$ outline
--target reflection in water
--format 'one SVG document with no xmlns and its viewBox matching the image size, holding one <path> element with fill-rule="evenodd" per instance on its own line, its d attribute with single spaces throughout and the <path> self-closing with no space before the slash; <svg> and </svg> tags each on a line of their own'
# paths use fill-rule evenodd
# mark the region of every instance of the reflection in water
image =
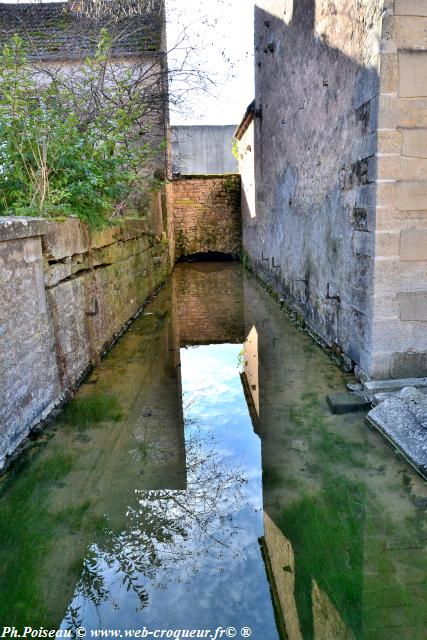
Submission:
<svg viewBox="0 0 427 640">
<path fill-rule="evenodd" d="M 426 485 L 364 421 L 364 415 L 331 416 L 324 398 L 330 390 L 344 389 L 346 378 L 304 334 L 297 330 L 256 282 L 237 264 L 179 264 L 171 281 L 92 374 L 56 422 L 28 451 L 0 483 L 0 620 L 3 624 L 96 629 L 182 628 L 251 627 L 255 640 L 297 639 L 332 640 L 399 638 L 424 639 L 426 587 Z"/>
<path fill-rule="evenodd" d="M 258 334 L 255 326 L 253 326 L 248 335 L 245 341 L 243 351 L 243 371 L 241 377 L 248 405 L 252 418 L 255 430 L 256 432 L 259 419 L 259 386 L 258 359 Z"/>
<path fill-rule="evenodd" d="M 295 598 L 295 565 L 293 548 L 291 544 L 271 519 L 267 513 L 264 513 L 264 536 L 263 540 L 266 565 L 270 580 L 273 585 L 282 626 L 286 633 L 286 637 L 290 640 L 301 640 L 302 638 L 299 621 Z"/>
<path fill-rule="evenodd" d="M 164 612 L 168 610 L 167 627 L 173 629 L 190 627 L 203 628 L 244 624 L 268 638 L 276 638 L 273 611 L 257 540 L 262 531 L 262 506 L 259 441 L 251 432 L 251 426 L 239 380 L 237 364 L 240 345 L 223 345 L 214 348 L 207 346 L 181 351 L 184 402 L 187 488 L 183 490 L 135 490 L 126 508 L 126 517 L 119 532 L 106 531 L 102 542 L 92 546 L 85 560 L 84 569 L 62 627 L 75 629 L 82 625 L 93 628 L 115 621 L 129 629 L 143 624 L 152 629 L 165 627 Z"/>
<path fill-rule="evenodd" d="M 187 491 L 159 490 L 146 491 L 135 490 L 132 500 L 127 506 L 123 529 L 117 533 L 109 529 L 104 532 L 102 542 L 92 545 L 85 559 L 83 572 L 65 619 L 65 627 L 75 629 L 98 615 L 103 619 L 105 608 L 112 606 L 116 612 L 122 609 L 121 594 L 130 592 L 139 610 L 150 606 L 150 594 L 153 589 L 166 591 L 172 583 L 190 585 L 193 577 L 202 571 L 207 559 L 221 559 L 220 565 L 224 565 L 224 556 L 237 557 L 242 553 L 235 539 L 238 529 L 233 516 L 239 511 L 244 497 L 242 489 L 245 479 L 231 457 L 220 454 L 216 439 L 202 432 L 199 425 L 190 423 L 187 429 L 186 445 L 187 461 Z M 110 580 L 113 572 L 115 579 Z"/>
<path fill-rule="evenodd" d="M 267 562 L 276 602 L 288 636 L 319 640 L 403 638 L 420 639 L 425 638 L 427 577 L 426 485 L 377 433 L 368 429 L 363 415 L 331 416 L 324 398 L 331 390 L 344 389 L 346 378 L 307 337 L 285 320 L 274 303 L 249 276 L 244 282 L 245 314 L 245 332 L 250 336 L 255 325 L 258 336 L 259 415 L 257 428 L 262 440 L 263 500 L 265 515 L 264 543 L 268 557 Z"/>
</svg>

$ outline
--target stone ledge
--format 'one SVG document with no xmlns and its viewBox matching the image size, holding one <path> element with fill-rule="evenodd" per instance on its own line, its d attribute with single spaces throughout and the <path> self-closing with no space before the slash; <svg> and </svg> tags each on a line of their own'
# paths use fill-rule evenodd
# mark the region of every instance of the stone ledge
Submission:
<svg viewBox="0 0 427 640">
<path fill-rule="evenodd" d="M 0 242 L 44 235 L 48 229 L 49 221 L 43 218 L 23 217 L 17 217 L 13 216 L 3 217 L 0 216 Z"/>
<path fill-rule="evenodd" d="M 61 260 L 76 254 L 81 254 L 87 252 L 89 248 L 89 228 L 76 218 L 68 218 L 60 221 L 49 221 L 43 239 L 43 252 L 48 260 Z"/>
<path fill-rule="evenodd" d="M 240 179 L 240 173 L 227 173 L 225 174 L 189 174 L 181 175 L 178 177 L 174 177 L 173 182 L 178 182 L 182 181 L 198 179 L 203 180 L 220 179 L 224 180 L 232 178 L 236 179 Z"/>
<path fill-rule="evenodd" d="M 140 219 L 124 220 L 120 223 L 102 230 L 92 230 L 90 233 L 90 246 L 92 249 L 101 248 L 115 243 L 119 241 L 122 242 L 141 237 L 143 235 L 149 235 L 154 237 L 154 233 L 149 230 L 149 226 L 145 217 Z"/>
<path fill-rule="evenodd" d="M 148 228 L 148 224 L 146 219 L 125 220 L 119 224 L 103 229 L 92 229 L 86 224 L 75 218 L 69 218 L 62 221 L 48 221 L 48 226 L 43 238 L 43 250 L 49 260 L 60 260 L 88 252 L 92 249 L 101 249 L 117 243 L 135 239 L 144 235 L 154 235 Z"/>
<path fill-rule="evenodd" d="M 379 392 L 394 392 L 399 391 L 404 387 L 427 388 L 427 377 L 422 378 L 411 378 L 383 380 L 367 381 L 363 383 L 363 386 L 366 391 L 372 394 Z"/>
<path fill-rule="evenodd" d="M 427 0 L 395 0 L 394 9 L 395 15 L 412 16 L 427 17 Z"/>
</svg>

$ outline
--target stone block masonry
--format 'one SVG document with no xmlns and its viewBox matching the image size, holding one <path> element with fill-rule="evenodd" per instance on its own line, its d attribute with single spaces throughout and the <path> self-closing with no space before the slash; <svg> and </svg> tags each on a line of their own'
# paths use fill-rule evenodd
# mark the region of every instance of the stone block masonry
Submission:
<svg viewBox="0 0 427 640">
<path fill-rule="evenodd" d="M 256 200 L 253 216 L 243 209 L 243 249 L 255 272 L 268 282 L 295 309 L 324 341 L 344 353 L 348 366 L 355 364 L 358 377 L 380 379 L 426 376 L 427 359 L 427 0 L 257 0 L 255 8 L 255 75 L 254 144 Z"/>
<path fill-rule="evenodd" d="M 186 176 L 173 181 L 172 188 L 171 206 L 173 213 L 175 255 L 176 259 L 199 253 L 216 252 L 238 256 L 241 250 L 241 217 L 240 176 L 233 174 L 211 176 Z"/>
<path fill-rule="evenodd" d="M 75 218 L 60 222 L 26 218 L 0 218 L 0 287 L 2 294 L 0 309 L 0 470 L 8 457 L 37 424 L 47 417 L 52 410 L 65 399 L 148 297 L 165 278 L 170 266 L 167 245 L 156 237 L 145 220 L 128 221 L 102 231 L 92 231 Z"/>
<path fill-rule="evenodd" d="M 378 106 L 378 163 L 376 217 L 377 221 L 375 263 L 373 278 L 373 320 L 370 363 L 368 372 L 377 378 L 401 378 L 427 375 L 427 169 L 426 128 L 427 100 L 427 2 L 423 0 L 396 0 L 384 15 L 380 42 L 382 54 L 380 68 Z M 380 240 L 385 236 L 395 238 L 393 252 Z M 396 141 L 391 149 L 380 133 L 387 130 L 388 138 Z"/>
</svg>

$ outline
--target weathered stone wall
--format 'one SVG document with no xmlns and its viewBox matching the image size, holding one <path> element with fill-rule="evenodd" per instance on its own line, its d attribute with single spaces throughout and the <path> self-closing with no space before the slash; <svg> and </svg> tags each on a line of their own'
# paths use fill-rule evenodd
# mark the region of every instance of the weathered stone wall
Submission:
<svg viewBox="0 0 427 640">
<path fill-rule="evenodd" d="M 348 359 L 371 371 L 370 353 L 374 259 L 371 243 L 375 231 L 376 161 L 376 135 L 378 104 L 379 44 L 384 0 L 259 0 L 255 9 L 255 72 L 256 78 L 255 135 L 256 218 L 244 218 L 244 249 L 249 256 L 256 272 L 263 277 L 301 313 L 309 325 L 331 345 L 339 345 Z"/>
<path fill-rule="evenodd" d="M 390 5 L 383 22 L 378 124 L 378 164 L 376 217 L 374 298 L 371 372 L 377 377 L 427 376 L 427 370 L 427 34 L 427 2 L 423 0 L 397 0 Z"/>
<path fill-rule="evenodd" d="M 0 316 L 0 469 L 7 455 L 11 453 L 35 425 L 44 419 L 81 378 L 152 292 L 164 279 L 169 268 L 167 243 L 157 238 L 146 221 L 129 221 L 103 231 L 91 231 L 76 219 L 54 222 L 40 219 L 0 218 L 0 287 L 2 294 Z"/>
<path fill-rule="evenodd" d="M 234 255 L 239 255 L 241 248 L 241 221 L 240 176 L 233 174 L 212 176 L 188 176 L 173 181 L 171 203 L 174 229 L 175 253 L 177 259 L 196 253 L 217 252 Z"/>
</svg>

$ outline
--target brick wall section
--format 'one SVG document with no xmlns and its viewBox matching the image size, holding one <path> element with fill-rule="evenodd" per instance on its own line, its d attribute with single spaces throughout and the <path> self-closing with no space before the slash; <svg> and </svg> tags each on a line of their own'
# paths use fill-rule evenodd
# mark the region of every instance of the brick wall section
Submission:
<svg viewBox="0 0 427 640">
<path fill-rule="evenodd" d="M 241 249 L 241 223 L 240 176 L 233 174 L 210 176 L 185 176 L 172 182 L 173 193 L 172 200 L 176 259 L 198 253 L 219 252 L 238 256 Z"/>
<path fill-rule="evenodd" d="M 202 262 L 195 264 L 180 264 L 175 267 L 173 282 L 173 296 L 176 320 L 176 325 L 175 329 L 178 337 L 179 347 L 201 344 L 243 343 L 245 338 L 244 332 L 243 295 L 243 274 L 241 269 L 237 269 L 235 263 L 229 262 L 206 263 Z M 217 304 L 220 296 L 222 304 Z"/>
<path fill-rule="evenodd" d="M 76 219 L 57 222 L 31 218 L 0 218 L 0 282 L 2 294 L 0 313 L 0 457 L 0 470 L 7 456 L 12 453 L 33 427 L 46 417 L 78 383 L 83 375 L 141 306 L 153 290 L 164 280 L 169 269 L 167 245 L 155 236 L 146 220 L 132 221 L 101 231 L 92 232 Z"/>
</svg>

